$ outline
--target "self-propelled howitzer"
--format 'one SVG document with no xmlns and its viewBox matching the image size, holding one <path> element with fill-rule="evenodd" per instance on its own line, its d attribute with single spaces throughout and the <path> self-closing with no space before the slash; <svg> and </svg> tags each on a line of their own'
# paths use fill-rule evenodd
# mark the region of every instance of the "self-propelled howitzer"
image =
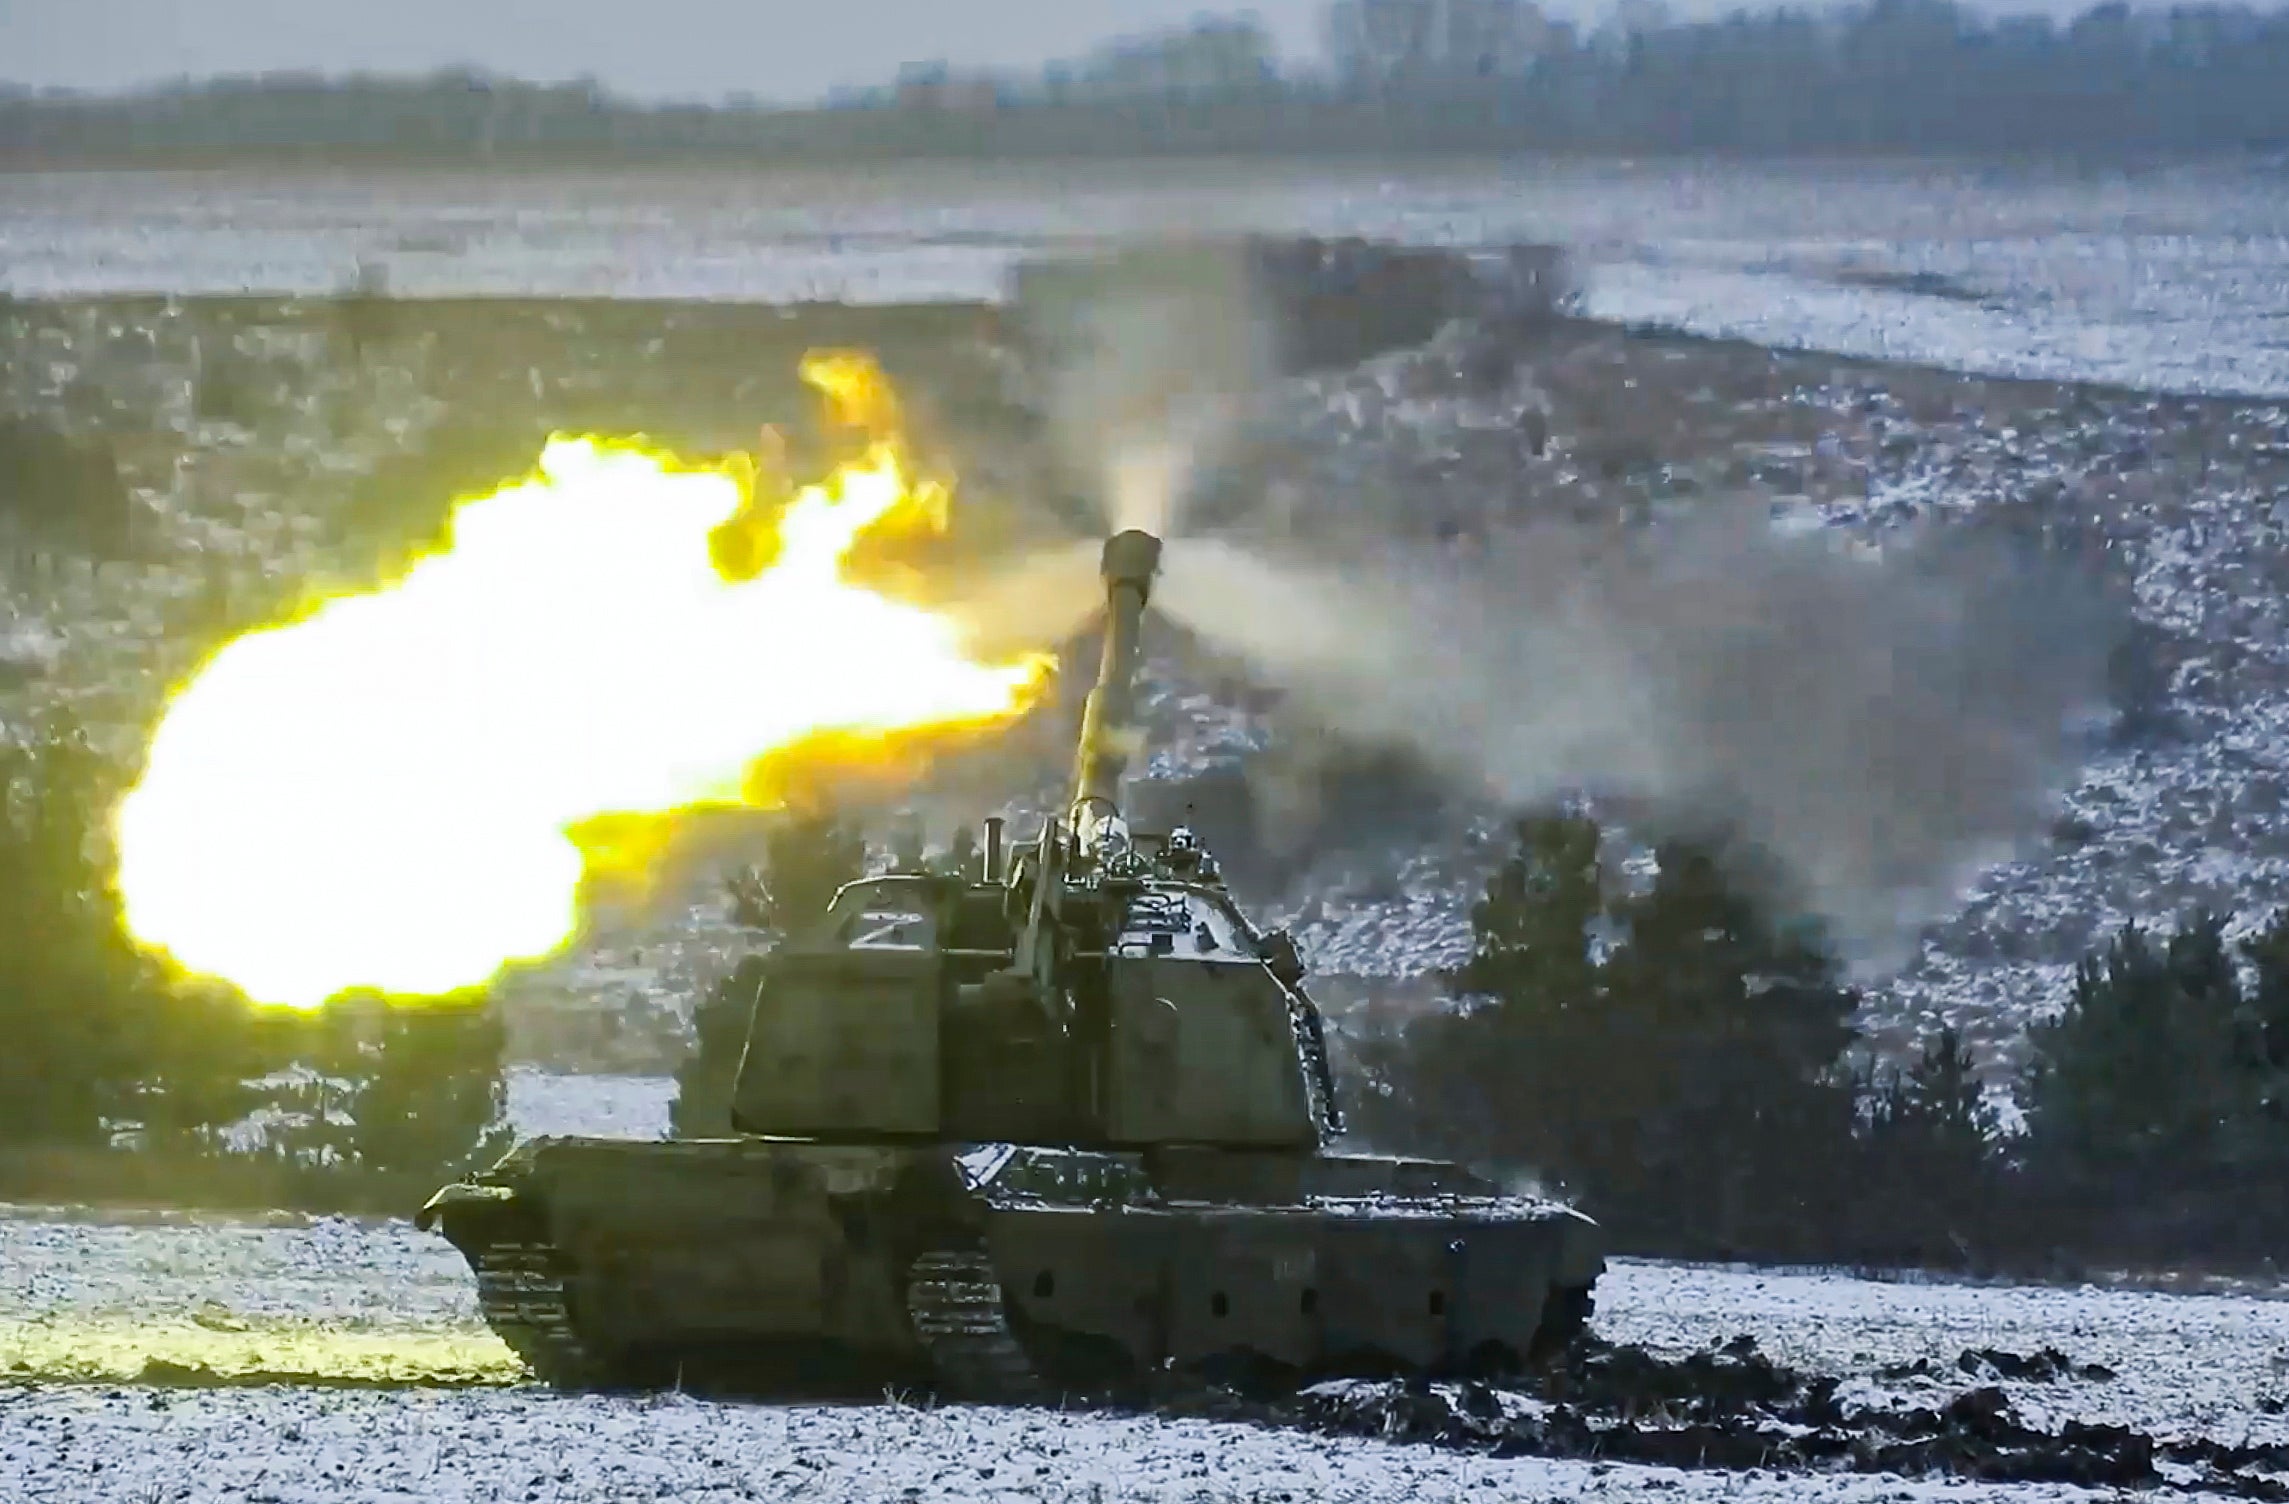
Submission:
<svg viewBox="0 0 2289 1504">
<path fill-rule="evenodd" d="M 520 1145 L 490 1170 L 439 1192 L 420 1214 L 469 1258 L 488 1322 L 547 1381 L 568 1386 L 720 1382 L 778 1390 L 922 1383 L 959 1398 L 1012 1401 L 1223 1376 L 1286 1384 L 1336 1372 L 1495 1373 L 1549 1354 L 1581 1330 L 1603 1260 L 1595 1225 L 1565 1206 L 1507 1192 L 1450 1163 L 1336 1152 L 1342 1126 L 1321 1023 L 1292 943 L 1251 926 L 1190 831 L 1133 832 L 1120 810 L 1141 634 L 1161 545 L 1132 531 L 1106 544 L 1104 657 L 1083 717 L 1071 805 L 1011 853 L 989 820 L 979 871 L 958 877 L 898 871 L 845 885 L 819 920 L 789 936 L 763 969 L 734 1096 L 735 1138 L 665 1142 L 543 1138 Z"/>
</svg>

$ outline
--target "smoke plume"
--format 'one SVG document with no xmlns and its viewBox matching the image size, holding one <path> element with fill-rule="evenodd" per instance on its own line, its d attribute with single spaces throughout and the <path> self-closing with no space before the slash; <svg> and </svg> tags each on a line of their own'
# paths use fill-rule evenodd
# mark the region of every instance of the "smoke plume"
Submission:
<svg viewBox="0 0 2289 1504">
<path fill-rule="evenodd" d="M 1074 481 L 1096 494 L 1111 531 L 1137 527 L 1164 537 L 1181 530 L 1178 509 L 1196 467 L 1211 461 L 1233 432 L 1241 409 L 1273 373 L 1272 334 L 1258 311 L 1245 243 L 1201 239 L 1130 246 L 1098 258 L 1029 267 L 1017 286 L 1018 314 L 1047 360 L 1047 405 L 1053 443 Z"/>
<path fill-rule="evenodd" d="M 1824 916 L 1847 955 L 1872 968 L 1897 962 L 1920 924 L 1949 909 L 1968 875 L 2038 830 L 2079 755 L 2070 719 L 2101 701 L 2109 625 L 2093 592 L 2029 559 L 1932 536 L 1893 546 L 1879 558 L 1849 555 L 1817 537 L 1780 537 L 1755 512 L 1714 509 L 1707 519 L 1623 538 L 1549 526 L 1466 562 L 1401 545 L 1172 540 L 1156 604 L 1240 658 L 1334 731 L 1372 745 L 1408 749 L 1471 791 L 1515 808 L 1580 790 L 1641 800 L 1674 829 L 1726 828 L 1784 866 L 1795 906 Z"/>
</svg>

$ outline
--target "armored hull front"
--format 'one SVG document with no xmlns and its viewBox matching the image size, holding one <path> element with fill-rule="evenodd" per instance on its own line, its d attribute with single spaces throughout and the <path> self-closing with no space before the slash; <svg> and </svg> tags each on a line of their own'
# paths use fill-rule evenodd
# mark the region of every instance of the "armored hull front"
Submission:
<svg viewBox="0 0 2289 1504">
<path fill-rule="evenodd" d="M 421 1214 L 470 1259 L 488 1322 L 547 1382 L 569 1388 L 717 1384 L 764 1392 L 872 1391 L 906 1383 L 969 1399 L 1010 1402 L 1204 1380 L 1291 1384 L 1329 1373 L 1495 1373 L 1526 1364 L 1579 1331 L 1601 1263 L 1590 1223 L 1562 1206 L 1499 1194 L 1449 1165 L 1367 1157 L 1251 1155 L 1209 1151 L 1113 1152 L 1015 1145 L 885 1147 L 747 1139 L 656 1144 L 547 1138 L 522 1146 L 492 1171 L 441 1192 Z"/>
</svg>

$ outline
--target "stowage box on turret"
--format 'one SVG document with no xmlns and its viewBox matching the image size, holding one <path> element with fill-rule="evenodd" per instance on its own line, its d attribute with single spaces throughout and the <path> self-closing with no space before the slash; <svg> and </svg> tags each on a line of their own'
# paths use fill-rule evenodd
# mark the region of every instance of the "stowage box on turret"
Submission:
<svg viewBox="0 0 2289 1504">
<path fill-rule="evenodd" d="M 1595 1226 L 1568 1207 L 1506 1192 L 1452 1164 L 1331 1152 L 1342 1127 L 1320 1024 L 1291 942 L 1253 929 L 1188 831 L 1133 833 L 1118 810 L 1141 628 L 1161 545 L 1132 531 L 1107 542 L 1104 658 L 1083 718 L 1073 807 L 1011 853 L 991 821 L 974 877 L 891 874 L 855 882 L 770 958 L 754 1008 L 733 1111 L 740 1138 L 668 1143 L 543 1137 L 431 1199 L 419 1218 L 465 1253 L 490 1325 L 548 1382 L 576 1388 L 722 1379 L 777 1389 L 917 1382 L 959 1398 L 1020 1401 L 1196 1378 L 1282 1384 L 1338 1372 L 1497 1373 L 1560 1347 L 1582 1328 L 1603 1260 Z"/>
</svg>

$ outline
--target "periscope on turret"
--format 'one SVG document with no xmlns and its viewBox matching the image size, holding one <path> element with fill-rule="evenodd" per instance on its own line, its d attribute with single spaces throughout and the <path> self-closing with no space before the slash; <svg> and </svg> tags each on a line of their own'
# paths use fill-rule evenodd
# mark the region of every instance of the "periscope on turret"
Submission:
<svg viewBox="0 0 2289 1504">
<path fill-rule="evenodd" d="M 1133 694 L 1161 541 L 1134 530 L 1105 543 L 1103 654 L 1079 727 L 1071 804 L 1010 850 L 991 820 L 974 874 L 891 872 L 851 883 L 761 966 L 727 1139 L 657 1143 L 551 1137 L 522 1144 L 491 1169 L 439 1192 L 421 1212 L 471 1263 L 486 1320 L 543 1379 L 559 1386 L 709 1384 L 765 1391 L 917 1384 L 972 1401 L 1029 1402 L 1185 1379 L 1301 1383 L 1329 1373 L 1500 1374 L 1553 1355 L 1584 1329 L 1604 1255 L 1596 1225 L 1567 1206 L 1512 1194 L 1455 1164 L 1348 1152 L 1320 1016 L 1292 941 L 1250 924 L 1192 831 L 1136 832 L 1122 814 L 1123 773 L 1139 740 Z"/>
</svg>

